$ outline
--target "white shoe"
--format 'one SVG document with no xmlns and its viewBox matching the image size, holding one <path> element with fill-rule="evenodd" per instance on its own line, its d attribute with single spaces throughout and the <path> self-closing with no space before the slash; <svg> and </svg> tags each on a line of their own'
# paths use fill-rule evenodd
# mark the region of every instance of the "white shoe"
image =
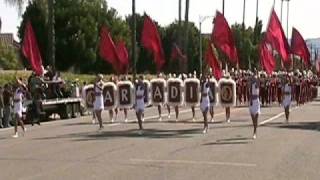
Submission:
<svg viewBox="0 0 320 180">
<path fill-rule="evenodd" d="M 257 137 L 255 133 L 253 136 L 253 139 L 256 139 Z"/>
<path fill-rule="evenodd" d="M 168 119 L 172 118 L 171 117 L 169 113 L 168 115 Z"/>
<path fill-rule="evenodd" d="M 18 133 L 14 133 L 16 134 L 12 136 L 14 138 L 18 138 L 19 137 Z"/>
<path fill-rule="evenodd" d="M 195 122 L 195 118 L 193 118 L 192 121 Z"/>
<path fill-rule="evenodd" d="M 159 117 L 159 121 L 161 122 L 162 121 L 162 117 Z"/>
<path fill-rule="evenodd" d="M 139 135 L 143 135 L 144 131 L 143 133 L 143 130 L 139 130 L 138 133 Z"/>
<path fill-rule="evenodd" d="M 211 122 L 214 122 L 214 118 L 211 118 Z"/>
<path fill-rule="evenodd" d="M 99 127 L 98 132 L 102 132 L 104 128 L 105 127 Z"/>
<path fill-rule="evenodd" d="M 144 120 L 146 119 L 142 118 L 142 122 L 146 121 Z"/>
<path fill-rule="evenodd" d="M 227 123 L 231 123 L 230 117 L 228 120 L 227 118 Z"/>
<path fill-rule="evenodd" d="M 127 117 L 125 120 L 125 123 L 129 122 L 128 121 Z"/>
<path fill-rule="evenodd" d="M 206 134 L 208 132 L 208 128 L 204 128 L 203 133 L 204 134 Z"/>
<path fill-rule="evenodd" d="M 96 123 L 95 119 L 92 119 L 92 124 L 96 124 Z"/>
<path fill-rule="evenodd" d="M 114 122 L 114 118 L 112 118 L 111 121 L 112 124 Z"/>
</svg>

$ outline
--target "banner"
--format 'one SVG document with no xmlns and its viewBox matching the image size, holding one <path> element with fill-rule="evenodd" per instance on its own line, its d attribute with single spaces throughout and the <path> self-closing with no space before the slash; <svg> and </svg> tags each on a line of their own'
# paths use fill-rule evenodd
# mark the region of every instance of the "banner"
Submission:
<svg viewBox="0 0 320 180">
<path fill-rule="evenodd" d="M 94 85 L 91 84 L 91 85 L 84 86 L 82 92 L 84 92 L 83 97 L 84 95 L 83 99 L 85 102 L 85 104 L 88 109 L 93 108 L 95 99 L 95 96 Z"/>
<path fill-rule="evenodd" d="M 218 91 L 217 93 L 218 89 L 218 83 L 215 78 L 211 78 L 209 81 L 210 91 L 209 95 L 210 101 L 210 105 L 213 106 L 217 106 L 218 104 Z"/>
<path fill-rule="evenodd" d="M 234 80 L 230 79 L 223 78 L 221 79 L 220 80 L 218 85 L 219 89 L 219 101 L 222 107 L 232 107 L 236 105 L 236 84 Z"/>
<path fill-rule="evenodd" d="M 151 95 L 150 90 L 151 86 L 149 81 L 147 80 L 143 80 L 144 85 L 145 89 L 144 94 L 144 99 L 145 107 L 150 106 L 151 104 Z"/>
<path fill-rule="evenodd" d="M 155 106 L 162 105 L 166 103 L 165 92 L 166 86 L 166 82 L 165 80 L 161 78 L 156 78 L 158 79 L 153 79 L 150 81 L 151 87 L 151 102 L 153 106 Z"/>
<path fill-rule="evenodd" d="M 109 83 L 105 83 L 103 87 L 103 92 L 104 102 L 105 110 L 111 110 L 117 107 L 117 101 L 116 97 L 117 91 L 117 86 L 112 82 L 107 82 Z"/>
<path fill-rule="evenodd" d="M 200 81 L 198 79 L 194 78 L 189 78 L 184 81 L 184 96 L 185 104 L 190 107 L 198 105 L 200 101 Z"/>
<path fill-rule="evenodd" d="M 182 94 L 183 88 L 183 83 L 181 79 L 177 78 L 170 78 L 167 82 L 167 87 L 168 91 L 167 96 L 168 104 L 171 106 L 181 106 L 183 103 L 183 92 Z"/>
<path fill-rule="evenodd" d="M 131 81 L 121 81 L 117 83 L 118 93 L 118 107 L 121 108 L 131 108 L 135 102 L 135 92 L 134 87 Z"/>
</svg>

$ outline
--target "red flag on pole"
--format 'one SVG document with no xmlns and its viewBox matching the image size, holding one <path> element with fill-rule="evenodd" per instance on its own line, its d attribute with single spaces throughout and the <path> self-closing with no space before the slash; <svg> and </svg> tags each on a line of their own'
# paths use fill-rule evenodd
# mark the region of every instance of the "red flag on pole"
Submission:
<svg viewBox="0 0 320 180">
<path fill-rule="evenodd" d="M 293 28 L 292 31 L 291 48 L 292 53 L 299 56 L 303 59 L 304 63 L 306 66 L 310 66 L 311 65 L 310 58 L 310 53 L 308 49 L 305 41 L 302 36 L 296 28 Z"/>
<path fill-rule="evenodd" d="M 259 46 L 259 50 L 260 62 L 265 71 L 270 75 L 273 71 L 276 65 L 275 60 L 273 56 L 272 51 L 269 51 L 269 50 L 265 41 L 262 41 Z"/>
<path fill-rule="evenodd" d="M 101 29 L 100 34 L 100 43 L 99 48 L 100 46 L 100 52 L 99 50 L 100 55 L 103 59 L 111 64 L 116 72 L 120 73 L 120 63 L 116 48 L 116 47 L 113 41 L 110 33 L 107 28 L 108 27 L 103 26 Z"/>
<path fill-rule="evenodd" d="M 225 19 L 224 15 L 217 11 L 216 14 L 216 16 L 214 20 L 214 28 L 212 33 L 211 40 L 217 48 L 224 52 L 232 63 L 237 64 L 239 63 L 238 60 L 237 50 L 235 44 L 234 37 L 233 39 L 233 34 L 226 19 Z"/>
<path fill-rule="evenodd" d="M 43 74 L 43 70 L 41 54 L 40 53 L 35 35 L 30 21 L 28 21 L 26 25 L 23 42 L 22 46 L 22 50 L 23 54 L 29 61 L 33 70 L 37 75 L 41 75 Z"/>
<path fill-rule="evenodd" d="M 280 22 L 279 19 L 274 10 L 273 9 L 270 17 L 269 22 L 267 29 L 265 39 L 266 37 L 266 42 L 270 43 L 273 49 L 277 50 L 277 51 L 280 55 L 284 63 L 289 63 L 290 61 L 289 55 L 290 53 L 290 49 L 289 44 L 287 40 Z"/>
<path fill-rule="evenodd" d="M 161 39 L 156 26 L 152 20 L 149 16 L 145 15 L 144 22 L 143 30 L 142 33 L 141 42 L 144 47 L 153 53 L 155 62 L 157 67 L 157 69 L 159 72 L 165 62 L 165 58 L 163 48 L 162 50 L 162 46 Z"/>
<path fill-rule="evenodd" d="M 127 49 L 124 41 L 120 41 L 117 45 L 117 52 L 119 59 L 121 65 L 120 68 L 121 73 L 127 73 L 128 69 L 129 61 L 129 57 Z"/>
<path fill-rule="evenodd" d="M 172 48 L 171 55 L 171 59 L 174 60 L 179 60 L 177 59 L 181 60 L 185 60 L 187 59 L 186 57 L 182 52 L 178 45 L 174 43 Z"/>
<path fill-rule="evenodd" d="M 222 71 L 220 63 L 216 56 L 215 56 L 213 48 L 213 44 L 210 42 L 209 41 L 208 46 L 206 52 L 206 53 L 205 57 L 208 64 L 211 68 L 213 72 L 214 77 L 218 80 L 222 77 Z"/>
</svg>

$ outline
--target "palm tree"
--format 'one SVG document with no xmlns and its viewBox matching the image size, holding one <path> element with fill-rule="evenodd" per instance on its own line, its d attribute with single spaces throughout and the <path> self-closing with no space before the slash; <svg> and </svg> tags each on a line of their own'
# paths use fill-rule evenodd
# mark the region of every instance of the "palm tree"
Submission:
<svg viewBox="0 0 320 180">
<path fill-rule="evenodd" d="M 185 34 L 184 49 L 185 54 L 188 60 L 188 47 L 189 35 L 188 37 L 189 31 L 189 5 L 190 1 L 188 0 L 186 0 L 185 16 L 185 20 L 184 24 Z M 185 64 L 184 62 L 183 71 L 186 72 L 188 67 L 186 62 Z"/>
<path fill-rule="evenodd" d="M 51 62 L 52 67 L 55 71 L 55 38 L 54 21 L 55 17 L 54 16 L 54 6 L 55 0 L 28 0 L 29 1 L 37 1 L 41 7 L 47 11 L 48 15 L 48 26 L 49 34 L 48 39 L 49 37 L 48 46 L 48 58 L 49 62 Z M 22 14 L 24 4 L 27 0 L 4 0 L 5 2 L 6 3 L 10 5 L 10 6 L 17 7 L 19 16 Z"/>
</svg>

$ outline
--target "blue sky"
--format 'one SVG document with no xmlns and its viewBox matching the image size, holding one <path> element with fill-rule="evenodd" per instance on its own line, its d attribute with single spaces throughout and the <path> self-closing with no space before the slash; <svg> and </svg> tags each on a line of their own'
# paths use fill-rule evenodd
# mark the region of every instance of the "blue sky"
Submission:
<svg viewBox="0 0 320 180">
<path fill-rule="evenodd" d="M 289 36 L 291 36 L 291 30 L 292 26 L 295 26 L 305 38 L 313 38 L 320 37 L 320 21 L 318 21 L 320 6 L 320 0 L 290 0 L 289 23 Z M 145 12 L 162 25 L 167 25 L 178 18 L 178 0 L 136 0 L 137 13 L 141 13 Z M 216 9 L 221 11 L 222 5 L 222 0 L 190 0 L 190 15 L 189 20 L 195 22 L 198 27 L 199 16 L 214 16 Z M 0 0 L 0 16 L 3 22 L 2 28 L 2 32 L 11 32 L 16 33 L 17 27 L 20 23 L 20 19 L 17 15 L 17 10 L 5 4 L 3 0 Z M 236 22 L 241 23 L 242 21 L 242 14 L 243 0 L 225 0 L 225 15 L 230 25 Z M 119 15 L 123 17 L 131 12 L 131 0 L 107 0 L 108 6 L 117 9 Z M 265 29 L 273 3 L 273 0 L 259 0 L 260 7 L 259 10 L 259 16 L 263 21 Z M 255 14 L 256 0 L 247 0 L 246 13 L 246 24 L 252 26 L 255 22 Z M 210 33 L 212 29 L 212 19 L 208 19 L 203 24 L 203 32 Z M 281 0 L 276 0 L 275 9 L 280 19 Z M 284 3 L 283 14 L 283 19 L 286 20 L 287 10 L 286 5 L 288 4 Z M 286 21 L 284 21 L 283 27 L 286 32 Z M 182 0 L 184 4 L 186 0 Z M 184 6 L 183 8 L 183 14 L 184 12 Z"/>
</svg>

